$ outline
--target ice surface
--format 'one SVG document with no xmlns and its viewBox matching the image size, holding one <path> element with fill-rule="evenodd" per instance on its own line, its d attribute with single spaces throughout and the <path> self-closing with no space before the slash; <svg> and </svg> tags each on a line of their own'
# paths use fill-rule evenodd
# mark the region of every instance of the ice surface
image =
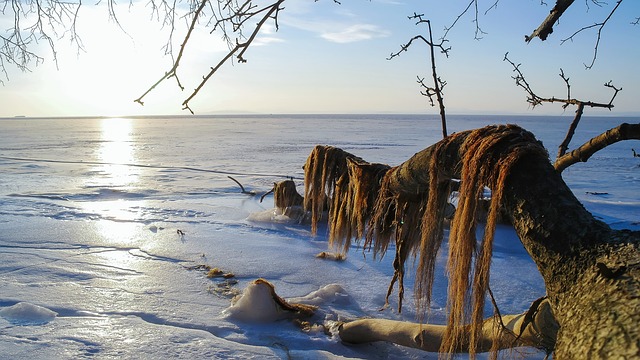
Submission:
<svg viewBox="0 0 640 360">
<path fill-rule="evenodd" d="M 260 199 L 276 182 L 291 176 L 302 190 L 303 165 L 314 144 L 336 145 L 369 161 L 396 165 L 439 139 L 438 118 L 414 116 L 295 116 L 268 117 L 93 119 L 0 119 L 0 354 L 11 359 L 122 358 L 150 359 L 167 358 L 303 358 L 308 359 L 363 358 L 434 358 L 438 356 L 385 343 L 349 346 L 321 330 L 324 323 L 370 316 L 410 321 L 416 320 L 412 289 L 415 268 L 408 266 L 403 314 L 397 314 L 395 292 L 389 309 L 380 312 L 392 273 L 393 245 L 385 257 L 377 258 L 355 243 L 341 262 L 315 257 L 319 252 L 328 250 L 325 226 L 314 237 L 302 219 L 274 212 L 272 196 Z M 640 199 L 636 190 L 640 184 L 640 160 L 631 156 L 631 147 L 640 148 L 637 141 L 614 144 L 585 163 L 570 167 L 562 175 L 588 210 L 616 228 L 640 229 Z M 497 227 L 490 285 L 503 313 L 520 313 L 545 292 L 541 277 L 510 227 Z M 233 299 L 258 277 L 270 281 L 285 300 L 319 306 L 307 333 L 288 318 L 261 324 L 246 323 L 223 314 Z M 540 117 L 449 117 L 451 131 L 459 131 L 494 123 L 515 122 L 533 131 L 554 154 L 571 119 Z M 429 321 L 444 324 L 446 300 L 446 242 L 438 259 L 438 270 Z M 617 125 L 612 119 L 584 119 L 581 125 L 591 135 Z M 232 276 L 207 278 L 207 269 L 215 267 Z M 258 195 L 243 194 L 230 176 Z M 545 355 L 528 348 L 524 357 L 541 359 Z M 39 320 L 22 327 L 30 317 Z"/>
<path fill-rule="evenodd" d="M 36 325 L 45 324 L 53 320 L 57 315 L 57 313 L 44 307 L 25 302 L 20 302 L 14 305 L 0 309 L 0 316 L 15 325 Z"/>
</svg>

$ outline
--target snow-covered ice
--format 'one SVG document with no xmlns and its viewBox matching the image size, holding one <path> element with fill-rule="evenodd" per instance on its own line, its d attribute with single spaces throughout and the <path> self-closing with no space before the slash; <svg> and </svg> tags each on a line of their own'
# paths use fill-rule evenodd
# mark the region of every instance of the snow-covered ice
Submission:
<svg viewBox="0 0 640 360">
<path fill-rule="evenodd" d="M 408 268 L 403 313 L 397 314 L 395 292 L 389 309 L 380 312 L 392 273 L 393 250 L 380 260 L 355 243 L 343 262 L 315 257 L 327 248 L 326 227 L 313 237 L 307 225 L 274 212 L 272 196 L 259 200 L 278 181 L 292 177 L 302 192 L 303 163 L 315 144 L 334 145 L 370 161 L 397 165 L 440 138 L 439 119 L 429 116 L 396 115 L 171 117 L 123 119 L 0 119 L 0 352 L 3 358 L 19 359 L 116 358 L 174 358 L 195 359 L 228 358 L 434 358 L 438 356 L 385 343 L 350 346 L 321 330 L 324 323 L 373 316 L 414 322 L 417 313 L 412 301 L 413 267 Z M 640 229 L 640 159 L 631 157 L 631 147 L 640 148 L 638 141 L 616 143 L 583 164 L 575 164 L 562 175 L 588 210 L 616 228 Z M 537 269 L 509 227 L 498 226 L 492 266 L 491 287 L 503 314 L 523 312 L 545 289 Z M 319 307 L 306 331 L 288 317 L 262 324 L 229 316 L 232 300 L 257 278 L 267 279 L 284 299 Z M 497 123 L 514 122 L 534 132 L 554 155 L 571 118 L 547 117 L 490 117 L 448 116 L 451 132 Z M 429 322 L 444 324 L 446 300 L 445 243 L 441 252 Z M 613 118 L 584 118 L 572 146 L 618 124 Z M 524 356 L 541 359 L 545 355 L 528 348 Z M 257 195 L 243 194 L 231 176 Z M 213 267 L 228 275 L 206 277 Z"/>
</svg>

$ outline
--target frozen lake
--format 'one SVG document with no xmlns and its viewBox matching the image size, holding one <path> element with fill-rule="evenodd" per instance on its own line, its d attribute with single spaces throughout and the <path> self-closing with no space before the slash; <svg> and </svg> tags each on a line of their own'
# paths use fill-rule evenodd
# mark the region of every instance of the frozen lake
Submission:
<svg viewBox="0 0 640 360">
<path fill-rule="evenodd" d="M 397 165 L 441 138 L 439 119 L 433 116 L 398 115 L 283 115 L 265 116 L 49 119 L 0 119 L 0 357 L 18 359 L 83 358 L 173 358 L 196 359 L 227 358 L 434 358 L 438 356 L 390 344 L 346 345 L 321 330 L 325 321 L 375 317 L 415 321 L 415 308 L 412 300 L 413 268 L 409 268 L 403 313 L 397 314 L 395 293 L 389 310 L 380 311 L 392 273 L 393 249 L 381 260 L 354 244 L 345 261 L 338 262 L 314 257 L 328 248 L 324 227 L 313 237 L 308 226 L 279 221 L 272 216 L 273 197 L 260 198 L 278 181 L 293 177 L 302 193 L 303 164 L 315 144 L 335 145 L 368 161 Z M 632 156 L 631 147 L 640 150 L 640 141 L 620 142 L 596 154 L 589 162 L 574 165 L 562 173 L 567 183 L 589 211 L 615 228 L 640 229 L 640 159 Z M 520 313 L 545 292 L 539 273 L 509 226 L 498 227 L 490 283 L 502 313 Z M 258 277 L 273 283 L 278 294 L 286 299 L 317 295 L 313 303 L 319 307 L 308 332 L 293 322 L 284 320 L 262 324 L 244 322 L 224 314 L 232 299 Z M 450 133 L 496 123 L 516 123 L 535 133 L 544 143 L 553 158 L 572 118 L 564 117 L 449 116 Z M 430 322 L 444 324 L 446 300 L 445 243 L 436 280 Z M 572 143 L 572 148 L 621 122 L 612 118 L 584 118 Z M 218 268 L 229 276 L 206 277 L 211 268 Z M 527 348 L 525 358 L 544 358 L 544 354 Z M 243 194 L 231 176 L 258 196 Z M 626 122 L 638 123 L 638 118 L 625 118 Z"/>
</svg>

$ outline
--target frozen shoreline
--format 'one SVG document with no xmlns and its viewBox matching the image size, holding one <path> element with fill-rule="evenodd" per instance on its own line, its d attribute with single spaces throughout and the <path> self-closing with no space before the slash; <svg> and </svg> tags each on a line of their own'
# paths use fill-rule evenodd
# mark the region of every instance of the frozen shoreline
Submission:
<svg viewBox="0 0 640 360">
<path fill-rule="evenodd" d="M 388 310 L 379 312 L 392 272 L 393 248 L 381 260 L 354 244 L 344 262 L 319 259 L 314 256 L 328 247 L 324 228 L 314 237 L 306 226 L 287 222 L 246 220 L 250 215 L 272 210 L 272 198 L 241 194 L 238 186 L 223 174 L 187 170 L 193 168 L 233 172 L 247 189 L 265 193 L 277 179 L 256 174 L 279 174 L 301 178 L 303 162 L 315 143 L 336 145 L 369 161 L 397 164 L 438 139 L 437 124 L 405 116 L 394 118 L 355 119 L 237 118 L 212 120 L 122 119 L 121 127 L 110 127 L 109 119 L 27 121 L 9 120 L 0 123 L 0 310 L 13 316 L 0 316 L 0 353 L 11 358 L 263 358 L 299 357 L 304 358 L 434 358 L 438 356 L 385 343 L 349 347 L 322 333 L 305 333 L 285 319 L 268 325 L 248 324 L 226 318 L 222 313 L 231 303 L 225 289 L 241 292 L 253 279 L 266 278 L 283 298 L 300 298 L 333 283 L 344 289 L 343 301 L 320 301 L 320 314 L 312 321 L 373 317 L 415 321 L 415 309 L 412 301 L 413 267 L 409 267 L 403 314 L 396 314 L 396 293 Z M 565 178 L 585 207 L 614 227 L 639 229 L 640 199 L 633 189 L 640 185 L 640 173 L 634 159 L 626 156 L 627 148 L 640 145 L 617 144 L 608 152 L 566 170 Z M 526 310 L 531 302 L 545 293 L 539 273 L 510 228 L 498 227 L 492 267 L 492 289 L 503 313 L 517 313 Z M 444 324 L 446 300 L 445 243 L 441 253 L 430 322 Z M 208 278 L 199 265 L 217 267 L 234 275 L 235 284 L 225 283 L 223 278 Z M 540 135 L 551 148 L 559 130 L 548 129 Z M 482 120 L 452 120 L 462 128 L 472 128 Z M 544 354 L 528 351 L 527 358 L 543 358 Z M 30 316 L 42 320 L 29 325 L 22 322 Z M 22 313 L 10 307 L 27 302 Z M 592 123 L 593 132 L 599 131 L 600 123 Z M 539 118 L 530 124 L 540 127 Z M 146 166 L 114 165 L 132 163 Z"/>
</svg>

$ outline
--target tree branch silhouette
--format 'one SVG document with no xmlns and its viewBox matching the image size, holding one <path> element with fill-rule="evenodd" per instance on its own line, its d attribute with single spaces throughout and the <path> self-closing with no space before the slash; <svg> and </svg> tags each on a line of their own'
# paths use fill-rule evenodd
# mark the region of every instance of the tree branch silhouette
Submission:
<svg viewBox="0 0 640 360">
<path fill-rule="evenodd" d="M 143 98 L 149 93 L 157 87 L 160 83 L 169 78 L 174 77 L 176 78 L 177 83 L 181 90 L 184 90 L 184 88 L 181 84 L 177 75 L 177 70 L 180 64 L 184 51 L 194 29 L 197 23 L 199 17 L 204 8 L 208 1 L 209 0 L 202 0 L 193 15 L 193 17 L 186 35 L 180 47 L 180 50 L 176 59 L 174 60 L 172 68 L 168 71 L 154 84 L 147 90 L 138 98 L 134 101 L 144 106 Z"/>
<path fill-rule="evenodd" d="M 602 22 L 583 27 L 575 32 L 567 38 L 562 40 L 560 44 L 564 44 L 567 41 L 571 40 L 572 41 L 574 37 L 586 30 L 594 28 L 598 28 L 596 41 L 594 48 L 593 56 L 590 64 L 584 64 L 586 69 L 591 69 L 594 65 L 596 61 L 603 28 L 607 23 L 618 8 L 622 2 L 622 0 L 618 0 L 613 8 L 606 18 Z"/>
<path fill-rule="evenodd" d="M 475 30 L 474 39 L 478 40 L 482 38 L 479 34 L 487 34 L 480 28 L 478 15 L 479 13 L 478 8 L 478 4 L 477 0 L 471 0 L 464 10 L 457 16 L 450 26 L 444 28 L 444 34 L 442 39 L 446 39 L 447 36 L 450 30 L 452 30 L 458 22 L 471 8 L 473 5 L 474 11 L 474 19 L 473 21 L 475 25 Z M 499 0 L 496 1 L 490 8 L 485 11 L 485 14 L 492 9 L 496 7 Z"/>
<path fill-rule="evenodd" d="M 508 58 L 508 53 L 506 53 L 503 60 L 511 64 L 516 75 L 511 77 L 515 80 L 517 86 L 525 90 L 527 94 L 527 101 L 533 108 L 546 102 L 553 103 L 558 102 L 563 104 L 561 108 L 565 109 L 570 105 L 574 105 L 577 107 L 574 118 L 569 127 L 563 141 L 559 146 L 556 161 L 556 169 L 560 172 L 573 163 L 580 161 L 585 161 L 594 153 L 612 143 L 622 140 L 635 138 L 635 132 L 628 130 L 629 126 L 623 127 L 625 131 L 611 129 L 606 133 L 599 136 L 591 140 L 569 154 L 566 153 L 584 112 L 585 107 L 613 109 L 613 102 L 622 88 L 618 88 L 612 84 L 612 80 L 604 84 L 604 86 L 613 90 L 613 93 L 608 103 L 600 103 L 576 99 L 571 97 L 571 88 L 569 79 L 561 68 L 559 75 L 565 84 L 567 89 L 567 98 L 547 97 L 542 97 L 536 94 L 531 87 L 520 68 L 521 64 L 516 64 Z M 635 129 L 634 124 L 630 129 Z"/>
<path fill-rule="evenodd" d="M 259 33 L 266 22 L 272 19 L 277 31 L 278 27 L 278 13 L 284 0 L 279 0 L 259 8 L 250 0 L 239 3 L 231 0 L 219 1 L 214 2 L 218 5 L 217 14 L 214 10 L 210 24 L 215 19 L 210 34 L 219 29 L 222 33 L 223 39 L 229 44 L 229 52 L 214 66 L 210 70 L 202 79 L 198 85 L 182 103 L 183 110 L 187 110 L 193 114 L 193 110 L 189 107 L 189 102 L 195 97 L 214 74 L 226 63 L 234 58 L 240 63 L 246 62 L 244 55 Z M 189 28 L 181 44 L 179 53 L 173 62 L 173 66 L 155 83 L 134 101 L 144 106 L 143 98 L 153 90 L 161 83 L 167 79 L 175 77 L 181 90 L 184 90 L 177 74 L 185 49 L 200 19 L 203 15 L 203 11 L 210 0 L 202 0 L 197 8 L 193 13 Z M 247 22 L 257 18 L 258 22 L 248 37 L 244 37 L 243 28 Z M 234 40 L 230 34 L 235 34 Z M 226 27 L 231 26 L 230 32 Z"/>
<path fill-rule="evenodd" d="M 443 38 L 438 43 L 434 43 L 432 33 L 431 24 L 430 20 L 423 19 L 424 14 L 419 14 L 415 13 L 407 18 L 411 19 L 417 19 L 416 25 L 422 24 L 426 24 L 428 30 L 429 40 L 421 35 L 417 35 L 410 39 L 408 43 L 401 45 L 401 49 L 397 52 L 391 54 L 388 58 L 388 61 L 398 56 L 402 53 L 407 51 L 414 41 L 421 40 L 429 46 L 430 52 L 431 67 L 432 71 L 433 86 L 430 86 L 425 83 L 423 78 L 418 77 L 417 81 L 423 90 L 420 91 L 421 94 L 428 97 L 431 106 L 435 106 L 433 98 L 435 96 L 439 106 L 443 138 L 447 137 L 446 115 L 442 91 L 446 84 L 437 74 L 435 59 L 435 49 L 437 48 L 447 57 L 451 48 L 443 46 L 449 41 Z"/>
<path fill-rule="evenodd" d="M 238 39 L 236 39 L 236 44 L 224 58 L 214 67 L 212 67 L 208 74 L 203 77 L 203 79 L 186 100 L 182 104 L 184 109 L 188 110 L 193 114 L 192 110 L 189 106 L 189 102 L 193 99 L 209 80 L 218 70 L 224 64 L 235 55 L 238 62 L 242 63 L 246 62 L 244 55 L 266 22 L 271 19 L 273 20 L 276 30 L 279 28 L 278 23 L 278 12 L 282 9 L 280 6 L 285 0 L 279 0 L 254 12 L 250 12 L 244 13 L 246 17 L 240 21 L 232 23 L 236 26 L 241 27 L 244 22 L 251 18 L 258 15 L 262 16 L 250 35 L 246 40 L 242 42 Z M 251 1 L 248 1 L 244 4 L 251 3 Z"/>
<path fill-rule="evenodd" d="M 544 41 L 553 31 L 553 27 L 571 4 L 575 1 L 573 0 L 557 0 L 554 7 L 549 14 L 535 30 L 529 35 L 525 35 L 525 40 L 527 43 L 531 41 L 537 37 Z"/>
</svg>

